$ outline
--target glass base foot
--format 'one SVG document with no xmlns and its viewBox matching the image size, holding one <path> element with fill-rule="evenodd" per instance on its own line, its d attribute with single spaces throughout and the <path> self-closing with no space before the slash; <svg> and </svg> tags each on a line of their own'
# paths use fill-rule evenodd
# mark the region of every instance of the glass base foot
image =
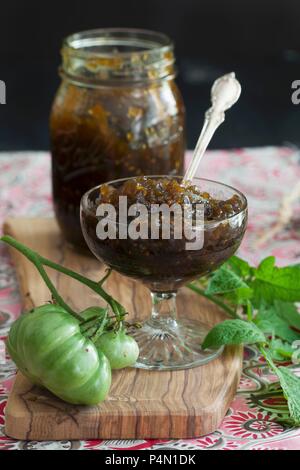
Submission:
<svg viewBox="0 0 300 470">
<path fill-rule="evenodd" d="M 169 370 L 176 370 L 196 367 L 207 363 L 219 356 L 223 352 L 223 347 L 216 350 L 203 350 L 201 344 L 210 329 L 208 326 L 198 321 L 189 319 L 180 319 L 176 321 L 172 318 L 161 317 L 157 319 L 151 319 L 142 324 L 142 327 L 131 332 L 132 335 L 138 343 L 140 351 L 139 357 L 135 367 L 144 369 Z"/>
</svg>

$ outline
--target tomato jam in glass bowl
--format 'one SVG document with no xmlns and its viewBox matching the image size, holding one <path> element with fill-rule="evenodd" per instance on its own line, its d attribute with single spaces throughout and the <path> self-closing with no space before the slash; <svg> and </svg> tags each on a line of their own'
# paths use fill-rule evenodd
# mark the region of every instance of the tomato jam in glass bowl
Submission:
<svg viewBox="0 0 300 470">
<path fill-rule="evenodd" d="M 81 224 L 84 237 L 93 254 L 111 268 L 122 274 L 143 282 L 151 290 L 152 304 L 151 316 L 143 323 L 141 328 L 131 332 L 139 345 L 140 353 L 136 367 L 147 369 L 169 370 L 189 368 L 204 364 L 215 358 L 222 352 L 222 348 L 215 350 L 203 350 L 201 344 L 210 328 L 195 318 L 195 312 L 185 311 L 177 317 L 176 302 L 176 294 L 179 287 L 190 281 L 210 273 L 223 263 L 237 251 L 245 232 L 247 220 L 247 200 L 241 192 L 225 184 L 203 179 L 195 178 L 192 183 L 183 184 L 182 177 L 151 176 L 116 180 L 96 187 L 88 191 L 81 199 Z M 182 219 L 192 222 L 195 229 L 193 233 L 200 236 L 197 245 L 190 244 L 192 239 L 184 229 L 184 224 L 176 224 L 185 207 L 189 209 Z M 175 206 L 179 211 L 172 214 L 159 213 L 158 208 Z M 167 219 L 169 231 L 164 238 L 164 223 Z M 126 201 L 126 212 L 123 206 Z M 200 224 L 194 224 L 199 219 Z M 130 231 L 133 223 L 134 230 Z"/>
<path fill-rule="evenodd" d="M 88 246 L 95 255 L 118 272 L 140 280 L 152 290 L 159 291 L 172 291 L 190 280 L 208 273 L 215 269 L 232 255 L 238 248 L 245 232 L 247 218 L 246 201 L 243 195 L 231 187 L 215 182 L 202 179 L 194 179 L 193 183 L 188 185 L 181 185 L 181 177 L 176 178 L 143 177 L 139 178 L 124 179 L 102 185 L 93 189 L 83 197 L 81 210 L 82 228 Z M 169 205 L 176 203 L 180 205 L 202 203 L 204 210 L 204 224 L 203 229 L 204 235 L 203 246 L 199 249 L 186 250 L 187 241 L 186 237 L 165 239 L 160 234 L 159 239 L 152 239 L 150 233 L 148 239 L 119 239 L 117 235 L 115 239 L 100 240 L 97 236 L 96 229 L 99 219 L 96 215 L 97 204 L 112 204 L 116 209 L 118 215 L 118 206 L 119 196 L 127 196 L 128 207 L 134 204 L 142 204 L 146 206 L 150 214 L 152 204 L 165 204 Z M 117 233 L 120 226 L 117 222 Z"/>
<path fill-rule="evenodd" d="M 50 117 L 50 138 L 52 158 L 52 181 L 54 206 L 57 220 L 66 239 L 76 245 L 85 244 L 80 229 L 79 208 L 81 196 L 94 185 L 117 178 L 157 173 L 174 175 L 182 173 L 185 147 L 185 115 L 183 101 L 174 79 L 175 75 L 173 45 L 169 38 L 162 34 L 150 31 L 126 29 L 100 29 L 75 34 L 65 39 L 62 50 L 63 61 L 61 71 L 62 81 L 54 100 Z"/>
</svg>

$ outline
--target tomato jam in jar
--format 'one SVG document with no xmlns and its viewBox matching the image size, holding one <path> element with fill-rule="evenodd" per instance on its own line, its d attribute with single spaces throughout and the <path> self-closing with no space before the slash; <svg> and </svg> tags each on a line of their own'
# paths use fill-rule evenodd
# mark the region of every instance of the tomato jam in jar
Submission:
<svg viewBox="0 0 300 470">
<path fill-rule="evenodd" d="M 179 175 L 183 173 L 183 160 L 185 147 L 184 130 L 184 105 L 175 81 L 173 45 L 165 35 L 149 31 L 120 29 L 103 29 L 84 32 L 72 35 L 64 41 L 62 52 L 63 63 L 61 69 L 62 81 L 53 103 L 50 119 L 50 139 L 51 143 L 53 196 L 56 216 L 61 229 L 66 239 L 76 245 L 85 245 L 80 229 L 79 210 L 80 198 L 89 189 L 101 183 L 122 177 L 156 174 Z"/>
</svg>

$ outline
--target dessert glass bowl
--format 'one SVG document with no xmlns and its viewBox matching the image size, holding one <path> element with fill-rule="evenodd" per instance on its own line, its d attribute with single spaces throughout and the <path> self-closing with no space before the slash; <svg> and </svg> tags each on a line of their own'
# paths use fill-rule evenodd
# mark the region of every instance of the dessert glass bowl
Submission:
<svg viewBox="0 0 300 470">
<path fill-rule="evenodd" d="M 195 249 L 187 249 L 185 233 L 181 239 L 163 239 L 161 231 L 158 238 L 134 239 L 129 237 L 121 239 L 117 236 L 124 222 L 116 221 L 116 236 L 112 238 L 100 239 L 97 230 L 98 223 L 104 218 L 95 213 L 101 202 L 100 193 L 103 184 L 93 188 L 82 196 L 80 213 L 82 231 L 87 244 L 94 255 L 109 267 L 122 274 L 143 282 L 150 289 L 152 300 L 152 309 L 150 317 L 143 323 L 141 328 L 134 329 L 131 333 L 139 344 L 140 352 L 136 367 L 147 369 L 169 370 L 190 368 L 204 364 L 215 358 L 222 352 L 222 348 L 215 350 L 203 350 L 201 345 L 210 327 L 195 319 L 195 311 L 191 319 L 191 312 L 176 312 L 176 295 L 179 288 L 189 281 L 199 278 L 212 272 L 237 251 L 245 232 L 247 220 L 247 200 L 241 192 L 225 184 L 195 177 L 191 183 L 200 189 L 202 193 L 210 196 L 221 210 L 216 217 L 206 217 L 196 229 L 202 232 L 202 245 Z M 106 187 L 119 191 L 127 181 L 135 178 L 124 178 L 106 183 Z M 222 210 L 223 202 L 229 200 L 234 196 L 238 204 L 230 215 Z M 149 178 L 156 180 L 161 178 L 182 181 L 182 177 L 158 176 L 150 176 Z M 133 219 L 129 217 L 128 226 Z"/>
</svg>

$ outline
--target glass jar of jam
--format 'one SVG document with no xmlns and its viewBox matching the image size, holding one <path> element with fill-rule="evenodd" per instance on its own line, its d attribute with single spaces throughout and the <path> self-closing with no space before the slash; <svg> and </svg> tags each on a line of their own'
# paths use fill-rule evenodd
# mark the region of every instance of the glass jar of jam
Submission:
<svg viewBox="0 0 300 470">
<path fill-rule="evenodd" d="M 50 139 L 51 143 L 53 196 L 56 216 L 61 229 L 66 239 L 76 245 L 85 245 L 80 227 L 79 208 L 81 196 L 89 189 L 104 182 L 123 177 L 145 175 L 182 174 L 185 145 L 184 130 L 185 113 L 182 98 L 174 80 L 175 75 L 173 45 L 169 38 L 163 34 L 144 30 L 118 29 L 103 29 L 79 33 L 68 37 L 64 42 L 62 50 L 61 84 L 54 100 L 50 118 Z"/>
</svg>

